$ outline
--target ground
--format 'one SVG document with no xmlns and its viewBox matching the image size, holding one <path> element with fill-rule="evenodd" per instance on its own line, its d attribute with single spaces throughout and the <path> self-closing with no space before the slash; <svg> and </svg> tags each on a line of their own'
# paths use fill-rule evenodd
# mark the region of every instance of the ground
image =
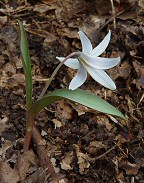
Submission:
<svg viewBox="0 0 144 183">
<path fill-rule="evenodd" d="M 5 183 L 39 183 L 48 182 L 79 183 L 144 183 L 144 144 L 143 140 L 144 134 L 143 128 L 144 120 L 144 34 L 144 0 L 98 0 L 100 1 L 92 0 L 76 0 L 72 1 L 68 0 L 61 1 L 51 0 L 34 0 L 10 1 L 4 0 L 0 2 L 0 182 Z M 23 70 L 20 49 L 20 32 L 16 20 L 21 20 L 25 26 L 27 34 L 30 52 L 33 78 L 33 101 L 37 99 L 45 85 L 47 80 L 59 63 L 55 56 L 66 56 L 72 52 L 81 50 L 81 44 L 77 33 L 79 29 L 83 30 L 95 46 L 102 40 L 109 30 L 112 30 L 112 35 L 110 43 L 102 57 L 112 57 L 121 56 L 121 63 L 107 72 L 116 83 L 117 88 L 114 92 L 105 88 L 89 77 L 85 83 L 81 88 L 90 92 L 98 95 L 117 108 L 126 116 L 127 120 L 123 120 L 111 116 L 96 112 L 78 104 L 65 100 L 56 103 L 49 106 L 36 116 L 35 122 L 36 126 L 42 137 L 41 142 L 31 141 L 30 150 L 23 153 L 23 145 L 25 133 L 25 78 Z M 60 70 L 50 86 L 49 91 L 61 88 L 68 87 L 69 83 L 75 74 L 73 70 L 63 66 Z M 48 160 L 42 158 L 44 153 L 46 153 Z M 38 148 L 44 146 L 44 150 Z M 50 170 L 54 168 L 54 172 Z"/>
</svg>

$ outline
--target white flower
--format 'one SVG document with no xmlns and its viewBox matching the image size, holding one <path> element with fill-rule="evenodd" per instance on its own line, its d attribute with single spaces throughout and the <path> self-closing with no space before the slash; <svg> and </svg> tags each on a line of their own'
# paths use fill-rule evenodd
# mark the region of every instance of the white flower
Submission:
<svg viewBox="0 0 144 183">
<path fill-rule="evenodd" d="M 73 90 L 81 86 L 85 81 L 87 77 L 87 72 L 90 74 L 93 79 L 102 85 L 109 89 L 114 90 L 116 89 L 116 86 L 114 82 L 113 81 L 104 70 L 111 68 L 117 65 L 120 61 L 120 57 L 114 58 L 105 58 L 99 57 L 105 50 L 107 47 L 110 41 L 111 31 L 109 31 L 109 32 L 98 46 L 93 49 L 92 50 L 92 45 L 90 41 L 85 34 L 81 31 L 79 31 L 78 34 L 79 34 L 82 46 L 82 52 L 80 52 L 80 55 L 76 58 L 69 58 L 64 64 L 69 67 L 73 69 L 78 69 L 78 71 L 76 75 L 72 80 L 70 83 L 69 88 L 69 89 Z M 65 58 L 66 57 L 56 57 L 58 60 L 62 62 Z"/>
</svg>

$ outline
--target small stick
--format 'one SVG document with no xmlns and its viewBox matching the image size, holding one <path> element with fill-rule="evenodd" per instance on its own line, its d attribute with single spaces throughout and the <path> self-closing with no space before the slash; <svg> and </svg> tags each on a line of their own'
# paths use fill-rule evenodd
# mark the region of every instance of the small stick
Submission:
<svg viewBox="0 0 144 183">
<path fill-rule="evenodd" d="M 116 23 L 115 10 L 113 0 L 110 0 L 111 4 L 113 17 L 114 29 L 116 28 Z"/>
<path fill-rule="evenodd" d="M 114 146 L 104 153 L 99 156 L 95 158 L 88 158 L 89 163 L 90 162 L 93 162 L 101 158 L 107 154 L 111 151 L 116 148 L 117 145 L 114 145 Z"/>
</svg>

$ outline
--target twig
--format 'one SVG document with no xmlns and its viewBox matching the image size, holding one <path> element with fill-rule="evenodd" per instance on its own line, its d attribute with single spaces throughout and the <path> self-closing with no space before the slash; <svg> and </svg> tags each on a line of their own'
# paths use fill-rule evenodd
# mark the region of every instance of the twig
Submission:
<svg viewBox="0 0 144 183">
<path fill-rule="evenodd" d="M 116 149 L 114 148 L 118 145 L 115 145 L 107 151 L 101 155 L 95 158 L 90 158 L 89 156 L 88 160 L 89 162 L 93 162 L 101 158 L 107 154 L 114 149 Z"/>
<path fill-rule="evenodd" d="M 114 29 L 116 28 L 116 23 L 115 10 L 113 0 L 110 0 L 111 4 L 113 17 Z"/>
<path fill-rule="evenodd" d="M 101 26 L 99 30 L 101 30 L 108 24 L 112 21 L 113 21 L 113 17 L 112 17 L 106 21 L 102 26 L 102 28 Z M 123 10 L 116 14 L 115 17 L 116 18 L 117 17 L 129 9 L 130 8 Z"/>
</svg>

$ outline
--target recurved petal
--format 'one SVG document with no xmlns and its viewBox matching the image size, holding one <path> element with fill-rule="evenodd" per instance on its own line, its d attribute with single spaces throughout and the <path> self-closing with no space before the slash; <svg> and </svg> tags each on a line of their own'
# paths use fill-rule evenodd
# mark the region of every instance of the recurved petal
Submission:
<svg viewBox="0 0 144 183">
<path fill-rule="evenodd" d="M 87 77 L 87 72 L 82 64 L 79 62 L 79 66 L 78 71 L 76 75 L 72 80 L 72 81 L 70 82 L 69 89 L 74 90 L 81 86 L 85 81 Z"/>
<path fill-rule="evenodd" d="M 79 67 L 79 63 L 78 59 L 70 58 L 69 59 L 68 58 L 66 62 L 65 60 L 64 66 L 65 64 L 66 66 L 71 68 L 74 69 L 78 69 Z M 56 57 L 61 63 L 65 58 L 66 57 Z"/>
<path fill-rule="evenodd" d="M 83 53 L 82 52 L 81 56 L 86 63 L 91 66 L 98 69 L 108 69 L 113 67 L 117 65 L 120 61 L 120 57 L 114 58 L 105 58 L 99 57 L 89 56 Z"/>
<path fill-rule="evenodd" d="M 110 41 L 111 33 L 110 29 L 108 33 L 109 34 L 107 34 L 100 44 L 91 51 L 90 54 L 92 56 L 98 56 L 102 54 L 104 52 L 108 45 Z"/>
<path fill-rule="evenodd" d="M 116 86 L 112 79 L 111 79 L 105 71 L 94 68 L 90 66 L 86 66 L 86 69 L 87 71 L 95 81 L 96 81 L 107 88 L 112 89 L 110 90 L 115 90 L 116 88 Z"/>
<path fill-rule="evenodd" d="M 90 41 L 85 34 L 81 31 L 78 32 L 81 42 L 82 46 L 82 52 L 84 53 L 88 53 L 92 51 L 92 45 Z"/>
</svg>

